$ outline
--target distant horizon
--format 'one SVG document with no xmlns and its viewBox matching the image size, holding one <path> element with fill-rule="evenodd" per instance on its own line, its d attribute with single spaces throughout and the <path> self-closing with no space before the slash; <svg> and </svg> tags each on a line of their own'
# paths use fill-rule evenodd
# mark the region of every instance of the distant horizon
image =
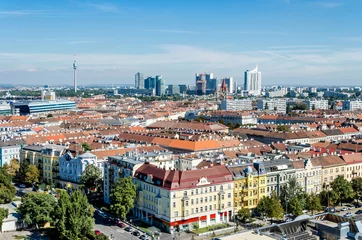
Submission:
<svg viewBox="0 0 362 240">
<path fill-rule="evenodd" d="M 207 71 L 219 78 L 231 76 L 242 85 L 244 72 L 258 65 L 261 72 L 263 85 L 303 84 L 308 85 L 355 85 L 361 83 L 362 73 L 362 32 L 355 27 L 362 25 L 361 11 L 362 1 L 358 0 L 262 0 L 248 1 L 226 0 L 219 3 L 202 0 L 197 1 L 185 0 L 180 2 L 163 0 L 149 1 L 143 0 L 127 2 L 112 0 L 67 1 L 15 0 L 0 2 L 0 26 L 2 30 L 0 34 L 0 83 L 50 85 L 64 83 L 73 84 L 73 54 L 76 53 L 78 84 L 99 84 L 106 81 L 110 84 L 132 84 L 135 72 L 141 72 L 146 76 L 162 75 L 168 84 L 194 84 L 194 73 Z"/>
</svg>

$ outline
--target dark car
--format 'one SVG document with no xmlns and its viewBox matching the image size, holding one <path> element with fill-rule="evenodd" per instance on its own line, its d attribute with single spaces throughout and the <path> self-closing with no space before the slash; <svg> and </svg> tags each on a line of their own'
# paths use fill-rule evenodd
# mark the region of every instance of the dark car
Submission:
<svg viewBox="0 0 362 240">
<path fill-rule="evenodd" d="M 356 214 L 362 214 L 362 210 L 359 210 L 354 213 Z"/>
<path fill-rule="evenodd" d="M 127 227 L 126 226 L 125 231 L 130 232 L 132 231 L 132 228 L 131 227 Z"/>
<path fill-rule="evenodd" d="M 140 233 L 138 231 L 134 231 L 132 234 L 135 236 L 140 236 Z"/>
</svg>

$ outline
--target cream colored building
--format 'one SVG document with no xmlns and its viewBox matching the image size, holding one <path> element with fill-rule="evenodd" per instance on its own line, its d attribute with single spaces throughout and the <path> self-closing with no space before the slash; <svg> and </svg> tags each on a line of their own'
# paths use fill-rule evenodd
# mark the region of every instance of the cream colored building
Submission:
<svg viewBox="0 0 362 240">
<path fill-rule="evenodd" d="M 319 161 L 314 161 L 310 159 L 306 159 L 302 160 L 292 161 L 293 166 L 296 170 L 295 174 L 297 182 L 298 182 L 305 192 L 309 194 L 312 193 L 318 193 L 321 191 L 322 187 L 321 183 L 322 179 L 322 166 L 321 166 Z"/>
<path fill-rule="evenodd" d="M 138 192 L 133 214 L 147 222 L 161 229 L 172 233 L 176 229 L 184 230 L 191 229 L 197 224 L 200 228 L 229 221 L 233 215 L 233 182 L 231 174 L 224 165 L 212 166 L 208 168 L 193 170 L 180 171 L 176 170 L 166 170 L 153 165 L 145 163 L 136 170 L 133 180 L 137 185 Z"/>
<path fill-rule="evenodd" d="M 326 156 L 322 156 L 314 158 L 312 160 L 313 165 L 319 166 L 318 165 L 322 166 L 321 185 L 321 186 L 326 185 L 330 185 L 330 184 L 336 177 L 340 175 L 345 176 L 346 166 L 347 168 L 346 163 L 340 156 L 336 155 L 330 155 Z"/>
</svg>

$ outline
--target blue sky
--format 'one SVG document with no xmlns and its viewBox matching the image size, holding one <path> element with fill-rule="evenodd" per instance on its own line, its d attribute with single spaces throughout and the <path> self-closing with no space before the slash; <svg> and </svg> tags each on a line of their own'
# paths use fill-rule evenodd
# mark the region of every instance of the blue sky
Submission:
<svg viewBox="0 0 362 240">
<path fill-rule="evenodd" d="M 137 71 L 143 72 L 145 76 L 161 74 L 169 84 L 178 83 L 193 84 L 195 72 L 209 71 L 218 77 L 232 76 L 241 84 L 243 80 L 243 72 L 258 64 L 262 74 L 263 84 L 307 84 L 330 85 L 361 85 L 362 75 L 362 0 L 184 0 L 180 1 L 146 0 L 106 0 L 102 1 L 72 0 L 57 1 L 39 0 L 12 0 L 0 2 L 0 83 L 55 84 L 72 84 L 72 69 L 73 53 L 77 53 L 78 71 L 79 84 L 111 83 L 133 83 L 134 75 Z"/>
</svg>

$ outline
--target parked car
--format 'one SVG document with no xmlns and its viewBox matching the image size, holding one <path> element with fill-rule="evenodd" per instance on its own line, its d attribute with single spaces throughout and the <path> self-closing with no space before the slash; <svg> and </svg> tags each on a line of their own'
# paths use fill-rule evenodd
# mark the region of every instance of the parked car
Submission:
<svg viewBox="0 0 362 240">
<path fill-rule="evenodd" d="M 27 187 L 23 184 L 20 184 L 19 186 L 20 188 L 24 188 Z"/>
<path fill-rule="evenodd" d="M 94 231 L 96 235 L 100 235 L 102 233 L 98 230 L 96 230 Z"/>
<path fill-rule="evenodd" d="M 140 236 L 140 233 L 138 231 L 134 231 L 131 233 L 135 236 Z"/>
<path fill-rule="evenodd" d="M 344 217 L 351 217 L 353 215 L 351 214 L 353 213 L 349 212 L 345 214 Z"/>
<path fill-rule="evenodd" d="M 325 212 L 335 213 L 336 212 L 335 208 L 330 207 L 326 207 Z"/>
<path fill-rule="evenodd" d="M 359 210 L 354 213 L 356 214 L 362 214 L 362 210 Z"/>
<path fill-rule="evenodd" d="M 126 224 L 122 222 L 118 222 L 117 225 L 118 227 L 122 228 L 126 227 Z"/>
<path fill-rule="evenodd" d="M 130 232 L 132 231 L 132 228 L 131 227 L 127 227 L 126 226 L 125 231 Z"/>
<path fill-rule="evenodd" d="M 346 211 L 350 209 L 348 207 L 344 207 L 340 210 L 342 211 Z"/>
<path fill-rule="evenodd" d="M 144 234 L 145 235 L 141 235 L 139 238 L 142 240 L 148 240 L 148 236 Z"/>
</svg>

